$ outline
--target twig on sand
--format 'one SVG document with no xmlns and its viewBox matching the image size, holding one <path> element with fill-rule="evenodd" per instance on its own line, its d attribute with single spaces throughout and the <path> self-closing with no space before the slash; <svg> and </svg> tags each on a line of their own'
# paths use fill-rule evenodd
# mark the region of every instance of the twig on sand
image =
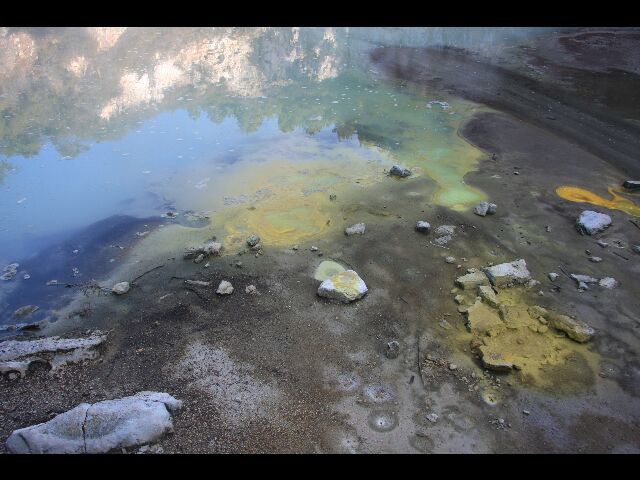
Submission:
<svg viewBox="0 0 640 480">
<path fill-rule="evenodd" d="M 422 372 L 421 364 L 420 343 L 421 334 L 419 331 L 417 338 L 416 337 L 417 353 L 417 358 L 418 370 L 421 381 L 423 387 L 424 389 L 424 380 Z"/>
<path fill-rule="evenodd" d="M 630 259 L 622 255 L 617 252 L 613 251 L 612 253 L 628 261 Z"/>
<path fill-rule="evenodd" d="M 571 279 L 572 278 L 567 272 L 561 265 L 559 265 L 559 269 L 569 278 Z"/>
<path fill-rule="evenodd" d="M 629 219 L 630 222 L 639 229 L 640 229 L 640 224 L 639 224 L 635 221 L 631 219 Z"/>
<path fill-rule="evenodd" d="M 164 264 L 155 267 L 147 271 L 146 271 L 134 279 L 130 282 L 133 286 L 134 283 L 145 275 L 149 273 L 165 266 Z"/>
<path fill-rule="evenodd" d="M 401 296 L 398 297 L 407 304 L 408 304 L 410 303 Z"/>
</svg>

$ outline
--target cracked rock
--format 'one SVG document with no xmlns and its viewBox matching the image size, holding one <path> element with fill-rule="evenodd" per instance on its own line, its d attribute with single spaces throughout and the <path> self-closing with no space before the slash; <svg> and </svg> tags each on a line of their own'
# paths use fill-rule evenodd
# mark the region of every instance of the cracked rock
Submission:
<svg viewBox="0 0 640 480">
<path fill-rule="evenodd" d="M 166 393 L 144 391 L 131 396 L 113 400 L 108 400 L 92 404 L 83 403 L 68 411 L 56 416 L 47 422 L 13 431 L 7 440 L 6 446 L 9 453 L 105 453 L 117 448 L 123 448 L 151 443 L 173 429 L 171 414 L 182 407 L 182 402 Z"/>
</svg>

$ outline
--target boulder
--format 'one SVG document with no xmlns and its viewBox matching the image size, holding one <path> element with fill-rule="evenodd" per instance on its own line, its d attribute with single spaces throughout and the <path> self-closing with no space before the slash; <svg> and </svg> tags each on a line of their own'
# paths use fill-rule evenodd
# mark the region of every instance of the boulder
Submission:
<svg viewBox="0 0 640 480">
<path fill-rule="evenodd" d="M 425 233 L 429 233 L 431 227 L 429 223 L 426 221 L 418 221 L 416 224 L 416 229 L 418 232 Z"/>
<path fill-rule="evenodd" d="M 407 177 L 411 175 L 413 173 L 408 169 L 399 165 L 393 165 L 390 170 L 389 174 L 393 176 L 403 177 Z"/>
<path fill-rule="evenodd" d="M 182 407 L 182 402 L 166 393 L 154 392 L 141 392 L 132 396 L 90 404 L 83 403 L 72 409 L 56 416 L 47 422 L 14 431 L 6 441 L 7 450 L 12 453 L 106 453 L 112 450 L 146 444 L 157 440 L 164 434 L 173 430 L 171 414 Z"/>
<path fill-rule="evenodd" d="M 130 285 L 129 282 L 122 282 L 115 284 L 112 288 L 112 292 L 118 295 L 122 295 L 127 293 L 130 289 Z"/>
<path fill-rule="evenodd" d="M 525 284 L 531 280 L 531 276 L 528 270 L 524 258 L 511 262 L 500 264 L 482 269 L 493 285 L 499 287 L 510 286 L 516 284 Z"/>
<path fill-rule="evenodd" d="M 368 289 L 364 281 L 358 275 L 355 271 L 349 270 L 335 274 L 321 283 L 318 289 L 317 294 L 322 297 L 340 301 L 344 303 L 348 303 L 360 299 L 367 293 Z"/>
<path fill-rule="evenodd" d="M 576 229 L 582 234 L 592 235 L 602 231 L 609 227 L 612 223 L 611 216 L 593 211 L 583 211 L 576 221 Z"/>
<path fill-rule="evenodd" d="M 363 235 L 365 232 L 365 224 L 363 223 L 357 223 L 345 229 L 345 233 L 347 236 L 358 235 Z"/>
</svg>

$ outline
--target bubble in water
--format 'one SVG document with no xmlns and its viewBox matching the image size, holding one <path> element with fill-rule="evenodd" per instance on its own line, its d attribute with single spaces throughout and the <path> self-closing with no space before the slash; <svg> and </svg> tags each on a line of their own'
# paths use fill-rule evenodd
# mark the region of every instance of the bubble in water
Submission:
<svg viewBox="0 0 640 480">
<path fill-rule="evenodd" d="M 392 399 L 394 395 L 393 390 L 389 386 L 382 384 L 374 384 L 368 385 L 364 388 L 364 395 L 368 398 L 374 402 L 379 403 L 383 403 L 388 401 Z"/>
<path fill-rule="evenodd" d="M 380 432 L 387 432 L 393 430 L 397 426 L 398 422 L 396 415 L 391 412 L 381 411 L 374 411 L 369 414 L 368 421 L 369 426 L 374 430 Z"/>
</svg>

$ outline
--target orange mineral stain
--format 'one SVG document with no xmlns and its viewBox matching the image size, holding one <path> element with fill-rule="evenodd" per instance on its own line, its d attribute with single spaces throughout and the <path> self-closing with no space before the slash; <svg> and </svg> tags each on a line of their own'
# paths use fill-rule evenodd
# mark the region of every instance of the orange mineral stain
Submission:
<svg viewBox="0 0 640 480">
<path fill-rule="evenodd" d="M 562 198 L 570 201 L 582 203 L 588 203 L 601 206 L 610 209 L 617 209 L 633 216 L 640 217 L 640 207 L 629 199 L 620 195 L 621 191 L 609 186 L 608 190 L 612 197 L 611 199 L 606 199 L 588 190 L 582 188 L 570 186 L 562 186 L 555 190 L 556 194 Z"/>
</svg>

